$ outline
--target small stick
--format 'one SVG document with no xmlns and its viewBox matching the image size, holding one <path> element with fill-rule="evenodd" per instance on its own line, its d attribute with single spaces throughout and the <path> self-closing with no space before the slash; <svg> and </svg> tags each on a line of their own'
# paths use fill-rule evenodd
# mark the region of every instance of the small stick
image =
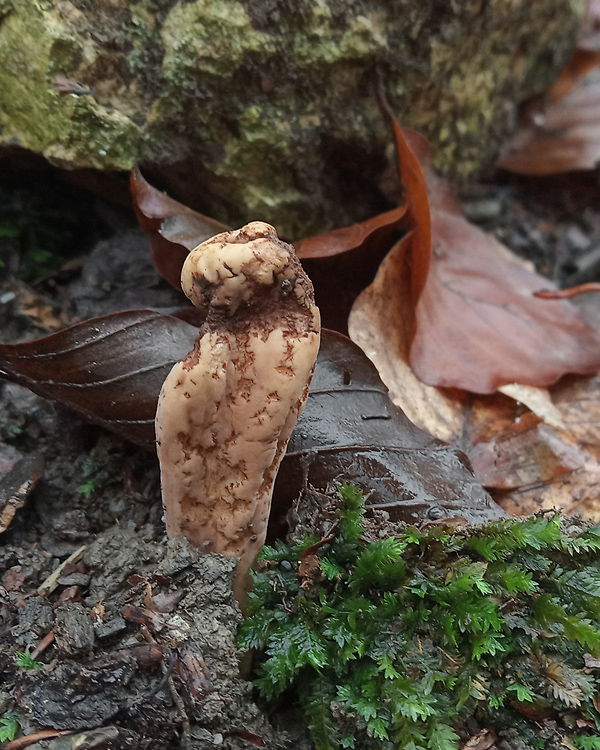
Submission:
<svg viewBox="0 0 600 750">
<path fill-rule="evenodd" d="M 45 729 L 18 738 L 7 744 L 5 750 L 20 750 L 29 746 L 42 740 L 54 738 L 63 735 L 75 734 L 77 730 L 55 730 Z"/>
<path fill-rule="evenodd" d="M 54 642 L 55 638 L 54 631 L 50 631 L 40 642 L 37 646 L 31 653 L 31 658 L 35 659 L 39 656 Z"/>
<path fill-rule="evenodd" d="M 86 549 L 86 545 L 83 545 L 74 552 L 50 574 L 46 580 L 38 587 L 37 592 L 41 597 L 53 592 L 57 588 L 59 579 L 63 571 L 67 565 L 78 560 L 83 554 Z"/>
<path fill-rule="evenodd" d="M 182 750 L 187 750 L 190 746 L 191 729 L 184 703 L 176 688 L 174 681 L 173 676 L 169 674 L 167 682 L 169 686 L 170 693 L 178 712 L 182 727 L 181 746 Z"/>
</svg>

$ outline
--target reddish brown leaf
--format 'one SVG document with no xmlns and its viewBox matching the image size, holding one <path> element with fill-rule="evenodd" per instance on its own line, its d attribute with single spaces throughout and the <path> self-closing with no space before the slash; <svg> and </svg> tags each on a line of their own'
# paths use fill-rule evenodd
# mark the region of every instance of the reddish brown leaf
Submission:
<svg viewBox="0 0 600 750">
<path fill-rule="evenodd" d="M 417 306 L 417 331 L 411 347 L 410 360 L 416 375 L 427 384 L 462 388 L 478 393 L 491 393 L 503 385 L 515 382 L 538 386 L 550 385 L 568 372 L 589 373 L 600 369 L 600 341 L 578 310 L 566 302 L 536 299 L 532 294 L 546 282 L 543 278 L 507 258 L 502 247 L 494 238 L 468 223 L 459 212 L 435 211 L 433 229 L 435 246 L 434 261 L 426 289 Z"/>
<path fill-rule="evenodd" d="M 260 736 L 243 729 L 237 729 L 236 734 L 242 739 L 250 743 L 255 746 L 260 747 L 265 747 L 265 742 Z"/>
<path fill-rule="evenodd" d="M 205 240 L 221 232 L 229 230 L 227 226 L 211 218 L 194 211 L 151 186 L 144 178 L 135 166 L 131 173 L 131 190 L 138 222 L 146 234 L 150 245 L 154 264 L 159 274 L 177 289 L 181 289 L 180 279 L 182 266 L 189 251 Z"/>
<path fill-rule="evenodd" d="M 533 294 L 549 282 L 510 258 L 510 253 L 493 238 L 469 223 L 460 212 L 447 184 L 432 172 L 423 142 L 410 135 L 425 168 L 431 204 L 431 234 L 434 250 L 430 272 L 420 297 L 416 297 L 429 257 L 427 242 L 429 227 L 421 179 L 415 179 L 416 168 L 413 164 L 406 180 L 407 193 L 414 192 L 415 197 L 409 209 L 417 228 L 394 247 L 382 265 L 372 285 L 361 294 L 354 305 L 349 323 L 352 338 L 369 341 L 368 354 L 375 360 L 405 360 L 408 346 L 411 366 L 420 380 L 429 385 L 458 388 L 478 393 L 492 393 L 503 385 L 515 382 L 539 386 L 549 385 L 567 372 L 590 373 L 600 368 L 600 340 L 577 310 L 566 302 L 536 299 Z M 417 299 L 416 313 L 408 309 L 407 276 L 410 276 L 411 304 Z M 396 127 L 397 138 L 410 132 Z M 407 147 L 403 139 L 398 149 Z"/>
<path fill-rule="evenodd" d="M 407 210 L 405 205 L 384 213 L 358 224 L 334 230 L 330 232 L 293 243 L 299 258 L 303 259 L 312 258 L 321 258 L 330 257 L 342 254 L 359 247 L 369 240 L 373 240 L 374 236 L 380 234 L 389 237 L 392 230 L 398 227 Z"/>
<path fill-rule="evenodd" d="M 184 694 L 186 701 L 192 710 L 210 693 L 215 690 L 210 673 L 205 662 L 200 644 L 189 640 L 186 644 L 177 649 L 176 673 L 185 688 Z"/>
<path fill-rule="evenodd" d="M 44 338 L 22 344 L 0 346 L 0 375 L 29 388 L 40 395 L 53 399 L 73 409 L 89 420 L 99 424 L 138 444 L 146 445 L 154 441 L 154 417 L 158 395 L 163 382 L 174 363 L 192 349 L 198 329 L 176 318 L 142 310 L 119 313 L 81 323 Z"/>
<path fill-rule="evenodd" d="M 600 60 L 599 52 L 580 53 L 579 58 L 570 64 L 578 66 L 577 74 L 571 69 L 567 69 L 543 104 L 530 108 L 522 127 L 506 145 L 499 161 L 499 167 L 519 174 L 536 175 L 546 175 L 580 169 L 594 169 L 600 159 L 600 72 L 597 67 Z"/>
<path fill-rule="evenodd" d="M 348 316 L 355 299 L 374 277 L 378 267 L 385 256 L 406 214 L 407 207 L 403 206 L 358 224 L 294 243 L 295 247 L 305 269 L 314 285 L 316 301 L 321 313 L 322 324 L 346 334 Z"/>
</svg>

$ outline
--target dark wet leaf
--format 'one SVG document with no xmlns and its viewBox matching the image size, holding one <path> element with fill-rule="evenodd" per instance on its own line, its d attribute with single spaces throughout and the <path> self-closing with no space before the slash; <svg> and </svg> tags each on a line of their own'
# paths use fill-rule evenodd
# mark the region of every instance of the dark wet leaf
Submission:
<svg viewBox="0 0 600 750">
<path fill-rule="evenodd" d="M 461 451 L 438 441 L 414 426 L 391 400 L 373 365 L 357 346 L 340 334 L 325 330 L 309 398 L 293 434 L 276 482 L 275 507 L 281 514 L 309 482 L 313 487 L 325 489 L 332 480 L 354 481 L 364 489 L 369 505 L 386 509 L 393 517 L 412 521 L 464 515 L 469 521 L 484 520 L 500 513 L 471 472 Z M 148 311 L 132 311 L 84 322 L 49 337 L 25 344 L 0 347 L 0 373 L 40 394 L 59 401 L 91 420 L 132 441 L 152 449 L 154 442 L 154 418 L 160 386 L 172 365 L 191 350 L 198 329 L 180 320 Z"/>
<path fill-rule="evenodd" d="M 460 514 L 472 523 L 503 515 L 474 477 L 462 452 L 433 438 L 413 425 L 399 408 L 394 405 L 375 368 L 359 347 L 340 334 L 325 331 L 309 397 L 294 431 L 276 481 L 274 497 L 275 508 L 284 508 L 309 485 L 323 492 L 332 481 L 353 481 L 363 489 L 368 506 L 386 510 L 394 520 L 414 521 L 447 518 Z"/>
<path fill-rule="evenodd" d="M 153 261 L 158 273 L 177 289 L 181 289 L 180 278 L 182 265 L 189 251 L 205 240 L 219 233 L 229 229 L 226 225 L 192 210 L 153 187 L 146 181 L 137 167 L 132 170 L 130 185 L 135 209 L 139 224 L 146 234 L 150 245 Z"/>
<path fill-rule="evenodd" d="M 29 388 L 36 393 L 68 406 L 90 421 L 97 423 L 135 443 L 146 446 L 154 442 L 154 417 L 158 395 L 163 382 L 174 363 L 192 349 L 197 333 L 197 328 L 179 319 L 145 310 L 124 312 L 90 320 L 65 329 L 50 336 L 23 344 L 0 346 L 0 375 Z"/>
</svg>

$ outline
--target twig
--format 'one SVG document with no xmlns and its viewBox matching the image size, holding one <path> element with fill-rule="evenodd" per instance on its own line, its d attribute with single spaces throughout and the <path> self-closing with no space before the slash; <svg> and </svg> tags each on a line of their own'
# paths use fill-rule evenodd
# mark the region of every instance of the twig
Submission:
<svg viewBox="0 0 600 750">
<path fill-rule="evenodd" d="M 53 592 L 57 588 L 59 579 L 63 571 L 68 564 L 75 562 L 81 557 L 86 549 L 86 545 L 83 545 L 74 552 L 50 574 L 46 580 L 38 587 L 37 592 L 41 597 Z"/>
<path fill-rule="evenodd" d="M 36 647 L 31 653 L 31 658 L 35 659 L 39 656 L 54 642 L 55 638 L 54 631 L 50 631 L 40 642 Z"/>
<path fill-rule="evenodd" d="M 63 735 L 73 734 L 78 730 L 54 730 L 46 729 L 35 732 L 31 734 L 22 736 L 12 741 L 6 745 L 5 750 L 20 750 L 29 746 L 41 740 L 54 738 Z"/>
<path fill-rule="evenodd" d="M 167 680 L 172 698 L 179 714 L 179 718 L 182 726 L 181 745 L 182 750 L 187 750 L 190 748 L 191 736 L 191 730 L 189 721 L 183 700 L 177 691 L 174 681 L 173 676 L 169 675 Z"/>
</svg>

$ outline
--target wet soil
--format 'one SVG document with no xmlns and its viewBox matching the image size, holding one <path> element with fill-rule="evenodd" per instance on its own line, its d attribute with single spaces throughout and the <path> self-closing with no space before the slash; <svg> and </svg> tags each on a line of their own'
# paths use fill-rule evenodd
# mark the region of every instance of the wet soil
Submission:
<svg viewBox="0 0 600 750">
<path fill-rule="evenodd" d="M 213 749 L 310 747 L 305 728 L 292 707 L 281 706 L 269 716 L 257 700 L 250 683 L 240 675 L 248 670 L 248 658 L 236 648 L 236 632 L 242 617 L 230 593 L 234 562 L 224 557 L 200 553 L 181 538 L 165 540 L 156 458 L 81 420 L 61 408 L 11 383 L 0 384 L 0 503 L 10 502 L 0 521 L 8 527 L 0 537 L 0 716 L 14 714 L 24 734 L 50 730 L 29 747 L 62 750 L 68 748 Z M 96 197 L 89 206 L 97 230 L 83 255 L 77 249 L 44 279 L 19 279 L 18 248 L 9 248 L 7 272 L 0 286 L 0 341 L 14 343 L 42 336 L 68 323 L 125 309 L 149 308 L 168 313 L 181 305 L 181 298 L 158 278 L 151 264 L 145 239 L 129 213 Z M 597 175 L 538 183 L 500 176 L 493 182 L 473 186 L 461 196 L 466 214 L 537 266 L 540 271 L 566 285 L 600 279 L 600 192 Z M 324 496 L 307 496 L 306 505 L 292 513 L 291 534 L 324 527 Z M 386 534 L 386 520 L 377 518 L 377 535 Z M 597 301 L 590 306 L 590 315 L 599 317 Z"/>
</svg>

